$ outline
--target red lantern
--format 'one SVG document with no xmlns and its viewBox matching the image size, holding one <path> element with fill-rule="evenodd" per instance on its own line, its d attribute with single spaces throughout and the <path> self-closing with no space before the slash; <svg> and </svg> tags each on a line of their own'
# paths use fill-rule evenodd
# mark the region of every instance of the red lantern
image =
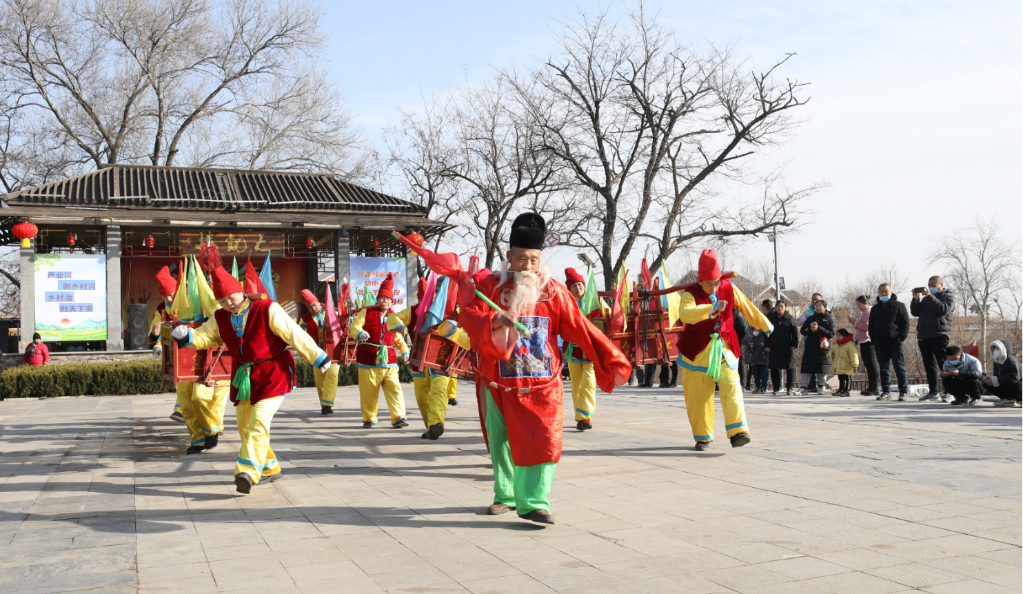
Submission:
<svg viewBox="0 0 1023 594">
<path fill-rule="evenodd" d="M 21 245 L 22 248 L 30 248 L 31 244 L 30 240 L 36 236 L 38 232 L 37 226 L 27 221 L 15 225 L 12 229 L 12 234 L 22 240 Z"/>
<path fill-rule="evenodd" d="M 412 233 L 407 237 L 411 242 L 417 246 L 421 246 L 425 243 L 425 238 L 421 234 L 417 233 Z"/>
<path fill-rule="evenodd" d="M 73 233 L 69 233 L 67 236 L 67 242 L 70 247 L 70 253 L 73 253 L 74 246 L 76 243 L 76 235 Z"/>
<path fill-rule="evenodd" d="M 315 246 L 315 241 L 312 237 L 308 237 L 305 242 L 305 245 L 307 249 L 312 250 Z"/>
<path fill-rule="evenodd" d="M 379 248 L 381 247 L 381 243 L 379 239 L 375 237 L 372 241 L 372 244 L 375 252 L 375 256 L 379 256 Z"/>
<path fill-rule="evenodd" d="M 144 241 L 147 248 L 152 249 L 155 245 L 155 238 L 150 235 L 146 237 Z"/>
</svg>

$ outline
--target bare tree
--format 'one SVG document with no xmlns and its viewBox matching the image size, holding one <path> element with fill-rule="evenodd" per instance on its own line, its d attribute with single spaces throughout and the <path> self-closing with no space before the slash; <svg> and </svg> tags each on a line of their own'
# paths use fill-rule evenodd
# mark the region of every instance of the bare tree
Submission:
<svg viewBox="0 0 1023 594">
<path fill-rule="evenodd" d="M 20 283 L 19 279 L 20 255 L 17 246 L 7 246 L 0 249 L 0 317 L 7 318 L 20 316 Z"/>
<path fill-rule="evenodd" d="M 32 172 L 33 184 L 54 169 L 65 176 L 85 167 L 111 163 L 181 164 L 330 171 L 353 179 L 369 174 L 371 165 L 341 95 L 314 66 L 324 38 L 318 30 L 322 11 L 308 2 L 293 0 L 262 2 L 256 0 L 5 0 L 0 8 L 0 64 L 5 82 L 4 105 L 16 109 L 20 116 L 5 148 L 14 159 L 4 164 L 3 177 L 18 179 L 18 166 Z M 38 148 L 41 138 L 43 147 L 60 149 L 63 158 L 55 160 Z"/>
<path fill-rule="evenodd" d="M 999 235 L 1000 227 L 994 219 L 987 221 L 976 219 L 971 226 L 946 235 L 936 242 L 929 258 L 930 263 L 943 265 L 945 269 L 943 276 L 966 303 L 969 312 L 981 318 L 981 346 L 979 352 L 982 363 L 987 362 L 988 325 L 999 297 L 1011 293 L 1012 277 L 1018 278 L 1020 273 L 1019 244 L 1003 241 Z"/>
</svg>

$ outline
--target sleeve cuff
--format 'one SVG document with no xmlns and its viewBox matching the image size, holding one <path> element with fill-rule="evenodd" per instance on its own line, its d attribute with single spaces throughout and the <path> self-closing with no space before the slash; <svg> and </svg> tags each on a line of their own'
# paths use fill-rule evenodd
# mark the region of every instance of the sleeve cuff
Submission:
<svg viewBox="0 0 1023 594">
<path fill-rule="evenodd" d="M 185 338 L 176 340 L 179 348 L 187 348 L 193 346 L 193 342 L 194 338 L 192 329 L 188 329 L 188 334 Z"/>
<path fill-rule="evenodd" d="M 992 386 L 994 387 L 998 387 L 1000 386 L 998 377 L 996 376 L 989 376 L 992 382 Z"/>
<path fill-rule="evenodd" d="M 321 367 L 324 363 L 330 359 L 327 353 L 322 350 L 319 355 L 313 365 L 313 366 L 317 368 Z"/>
</svg>

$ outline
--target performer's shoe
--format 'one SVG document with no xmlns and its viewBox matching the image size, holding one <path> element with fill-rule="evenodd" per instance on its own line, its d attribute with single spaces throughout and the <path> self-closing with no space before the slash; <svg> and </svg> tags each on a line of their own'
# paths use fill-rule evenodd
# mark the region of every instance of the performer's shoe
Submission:
<svg viewBox="0 0 1023 594">
<path fill-rule="evenodd" d="M 539 523 L 552 525 L 556 523 L 553 515 L 544 510 L 538 509 L 523 515 L 518 515 L 522 519 Z"/>
<path fill-rule="evenodd" d="M 443 423 L 437 423 L 429 427 L 427 432 L 429 440 L 437 440 L 444 432 L 444 427 Z"/>
<path fill-rule="evenodd" d="M 704 451 L 708 449 L 710 445 L 710 442 L 706 441 L 697 441 L 695 447 L 696 451 Z"/>
<path fill-rule="evenodd" d="M 273 475 L 267 476 L 261 476 L 260 480 L 258 485 L 262 485 L 271 483 L 276 481 L 282 478 L 282 473 L 278 473 Z"/>
<path fill-rule="evenodd" d="M 406 427 L 409 425 L 407 421 L 404 417 L 402 417 L 393 423 L 392 428 L 398 429 L 401 428 Z"/>
<path fill-rule="evenodd" d="M 324 415 L 328 415 L 333 414 L 332 406 L 321 406 L 321 414 Z"/>
<path fill-rule="evenodd" d="M 205 442 L 203 448 L 205 450 L 211 450 L 215 448 L 218 444 L 220 434 L 218 434 L 206 437 Z"/>
<path fill-rule="evenodd" d="M 375 426 L 377 424 L 374 422 L 370 422 L 366 421 L 368 422 L 364 422 L 362 426 L 364 428 L 371 428 Z"/>
<path fill-rule="evenodd" d="M 730 438 L 731 446 L 734 448 L 743 446 L 750 443 L 751 439 L 748 433 L 740 433 L 735 435 Z"/>
<path fill-rule="evenodd" d="M 487 515 L 500 515 L 508 512 L 516 508 L 514 508 L 502 503 L 497 502 L 489 506 L 486 511 Z"/>
<path fill-rule="evenodd" d="M 448 405 L 453 406 L 457 406 L 458 404 L 457 398 L 453 398 L 448 400 Z"/>
<path fill-rule="evenodd" d="M 577 423 L 577 429 L 581 431 L 584 431 L 592 428 L 593 427 L 591 423 L 587 421 L 580 421 L 578 422 Z"/>
<path fill-rule="evenodd" d="M 202 453 L 204 449 L 204 445 L 193 445 L 186 449 L 186 454 L 190 455 L 193 454 L 197 454 Z"/>
<path fill-rule="evenodd" d="M 429 439 L 430 435 L 429 430 L 428 430 L 422 434 L 421 437 L 423 439 Z"/>
<path fill-rule="evenodd" d="M 247 473 L 241 473 L 236 475 L 234 480 L 236 487 L 236 492 L 244 494 L 249 494 L 253 485 L 251 480 Z"/>
<path fill-rule="evenodd" d="M 175 410 L 169 417 L 169 419 L 183 424 L 186 422 L 181 412 Z"/>
</svg>

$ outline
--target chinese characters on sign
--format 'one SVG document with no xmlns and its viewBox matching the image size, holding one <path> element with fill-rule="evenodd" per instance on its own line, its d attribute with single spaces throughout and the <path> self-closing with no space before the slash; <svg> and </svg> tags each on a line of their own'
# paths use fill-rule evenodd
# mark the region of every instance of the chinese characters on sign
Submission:
<svg viewBox="0 0 1023 594">
<path fill-rule="evenodd" d="M 351 275 L 350 289 L 353 297 L 359 295 L 359 291 L 369 290 L 375 294 L 381 284 L 387 277 L 389 273 L 392 275 L 394 284 L 394 302 L 392 309 L 397 312 L 408 307 L 406 295 L 406 276 L 407 262 L 405 258 L 374 257 L 350 257 Z"/>
<path fill-rule="evenodd" d="M 107 339 L 106 300 L 106 256 L 86 254 L 41 254 L 36 256 L 35 267 L 35 330 L 47 341 L 94 341 Z"/>
<path fill-rule="evenodd" d="M 204 233 L 196 232 L 181 232 L 179 236 L 179 247 L 182 255 L 199 254 L 202 246 L 208 237 L 220 252 L 221 256 L 247 257 L 264 256 L 272 250 L 274 255 L 282 255 L 285 244 L 283 233 L 265 232 Z"/>
</svg>

